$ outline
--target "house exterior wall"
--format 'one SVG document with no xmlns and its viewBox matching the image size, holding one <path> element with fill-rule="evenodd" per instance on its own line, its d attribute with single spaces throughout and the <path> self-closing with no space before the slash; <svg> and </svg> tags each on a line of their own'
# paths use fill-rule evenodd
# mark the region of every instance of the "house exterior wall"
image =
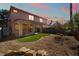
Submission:
<svg viewBox="0 0 79 59">
<path fill-rule="evenodd" d="M 34 19 L 35 20 L 33 21 L 40 22 L 39 19 L 40 18 L 35 16 Z"/>
<path fill-rule="evenodd" d="M 9 18 L 11 21 L 12 32 L 15 36 L 19 37 L 17 36 L 22 36 L 29 35 L 33 34 L 38 31 L 41 32 L 42 32 L 43 26 L 43 25 L 47 24 L 47 19 L 45 19 L 41 17 L 35 15 L 21 10 L 14 7 L 11 7 L 10 10 L 10 14 Z M 29 20 L 29 15 L 30 15 L 34 16 L 34 20 Z M 15 29 L 16 24 L 15 26 L 16 22 L 18 25 L 18 30 Z M 30 28 L 29 26 L 31 25 L 32 26 L 31 30 L 33 31 L 29 32 Z M 40 18 L 43 19 L 43 22 L 40 22 Z M 28 24 L 29 25 L 24 25 L 24 24 Z M 24 28 L 25 26 L 25 30 Z M 27 29 L 26 30 L 26 28 L 27 28 Z M 27 31 L 28 31 L 28 32 L 27 33 Z"/>
<path fill-rule="evenodd" d="M 29 15 L 30 15 L 34 16 L 34 20 L 32 21 L 40 22 L 39 18 L 40 20 L 40 18 L 44 20 L 43 21 L 42 23 L 47 24 L 47 19 L 43 18 L 33 14 L 20 10 L 14 7 L 11 7 L 10 12 L 10 18 L 8 19 L 14 19 L 12 20 L 20 19 L 24 20 L 22 19 L 27 20 L 29 20 Z M 17 12 L 14 12 L 15 9 Z"/>
<path fill-rule="evenodd" d="M 13 9 L 11 10 L 10 19 L 12 19 L 12 21 L 18 19 L 23 19 L 28 20 L 29 18 L 28 14 L 26 14 L 17 10 L 19 12 L 15 13 L 12 11 L 16 9 Z"/>
</svg>

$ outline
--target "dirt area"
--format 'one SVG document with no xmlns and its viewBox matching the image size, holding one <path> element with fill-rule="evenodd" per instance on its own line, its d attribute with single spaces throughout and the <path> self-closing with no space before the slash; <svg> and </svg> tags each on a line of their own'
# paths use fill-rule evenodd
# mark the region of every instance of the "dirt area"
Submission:
<svg viewBox="0 0 79 59">
<path fill-rule="evenodd" d="M 74 47 L 76 47 L 79 46 L 79 42 L 77 41 L 76 40 L 74 37 L 70 36 L 63 36 L 55 35 L 51 34 L 51 35 L 44 37 L 37 41 L 31 42 L 20 42 L 16 40 L 11 40 L 3 42 L 0 42 L 0 55 L 5 55 L 3 54 L 7 53 L 8 50 L 18 50 L 22 47 L 24 47 L 36 50 L 46 50 L 49 56 L 66 56 L 70 55 L 71 56 L 78 55 L 78 49 Z"/>
</svg>

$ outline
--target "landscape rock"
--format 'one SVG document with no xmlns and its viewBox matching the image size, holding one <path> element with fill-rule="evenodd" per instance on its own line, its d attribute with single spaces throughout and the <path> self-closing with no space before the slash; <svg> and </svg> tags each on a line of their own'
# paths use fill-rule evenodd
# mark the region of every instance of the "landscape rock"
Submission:
<svg viewBox="0 0 79 59">
<path fill-rule="evenodd" d="M 31 49 L 25 48 L 27 47 L 23 47 L 19 49 L 19 51 L 26 52 L 30 50 Z"/>
<path fill-rule="evenodd" d="M 55 42 L 58 43 L 63 44 L 63 40 L 64 40 L 62 36 L 58 35 L 60 36 L 56 36 L 55 38 Z"/>
<path fill-rule="evenodd" d="M 47 54 L 48 53 L 44 50 L 38 50 L 36 55 L 39 56 L 46 56 Z"/>
<path fill-rule="evenodd" d="M 30 50 L 27 52 L 25 53 L 30 53 L 34 56 L 36 56 L 36 51 L 34 50 Z"/>
<path fill-rule="evenodd" d="M 4 56 L 24 56 L 25 54 L 25 52 L 19 52 L 21 51 L 17 52 L 19 51 L 15 52 L 6 53 Z"/>
<path fill-rule="evenodd" d="M 25 53 L 24 56 L 34 56 L 33 53 Z"/>
<path fill-rule="evenodd" d="M 52 35 L 50 35 L 46 37 L 44 37 L 40 40 L 35 41 L 31 42 L 19 42 L 15 40 L 13 40 L 2 42 L 0 44 L 0 55 L 8 55 L 8 56 L 12 55 L 16 55 L 17 57 L 17 55 L 22 56 L 36 56 L 34 55 L 39 56 L 45 56 L 43 55 L 48 56 L 46 55 L 51 56 L 78 56 L 79 54 L 79 41 L 78 41 L 72 36 L 65 36 L 50 34 Z M 44 51 L 41 51 L 42 50 Z"/>
<path fill-rule="evenodd" d="M 8 50 L 7 53 L 13 52 L 13 50 Z"/>
</svg>

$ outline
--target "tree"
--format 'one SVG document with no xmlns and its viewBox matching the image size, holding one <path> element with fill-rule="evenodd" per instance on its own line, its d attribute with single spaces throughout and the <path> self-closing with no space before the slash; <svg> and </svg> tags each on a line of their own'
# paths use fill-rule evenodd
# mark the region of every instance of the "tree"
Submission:
<svg viewBox="0 0 79 59">
<path fill-rule="evenodd" d="M 79 31 L 79 13 L 76 12 L 73 16 L 74 22 L 74 23 L 78 28 Z"/>
<path fill-rule="evenodd" d="M 10 11 L 2 9 L 0 11 L 0 27 L 2 27 L 1 33 L 1 37 L 3 37 L 3 26 L 6 26 L 7 24 L 8 16 L 8 12 Z"/>
</svg>

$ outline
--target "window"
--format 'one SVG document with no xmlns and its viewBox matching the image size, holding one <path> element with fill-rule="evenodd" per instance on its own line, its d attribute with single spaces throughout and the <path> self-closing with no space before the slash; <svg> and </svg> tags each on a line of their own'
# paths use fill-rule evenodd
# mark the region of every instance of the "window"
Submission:
<svg viewBox="0 0 79 59">
<path fill-rule="evenodd" d="M 40 19 L 40 22 L 43 22 L 43 19 Z"/>
<path fill-rule="evenodd" d="M 34 20 L 34 16 L 30 15 L 29 16 L 29 20 Z"/>
<path fill-rule="evenodd" d="M 18 32 L 19 28 L 19 25 L 20 24 L 16 23 L 13 25 L 15 26 L 15 30 L 17 30 Z"/>
<path fill-rule="evenodd" d="M 17 10 L 13 10 L 14 14 L 15 13 L 19 12 Z"/>
</svg>

